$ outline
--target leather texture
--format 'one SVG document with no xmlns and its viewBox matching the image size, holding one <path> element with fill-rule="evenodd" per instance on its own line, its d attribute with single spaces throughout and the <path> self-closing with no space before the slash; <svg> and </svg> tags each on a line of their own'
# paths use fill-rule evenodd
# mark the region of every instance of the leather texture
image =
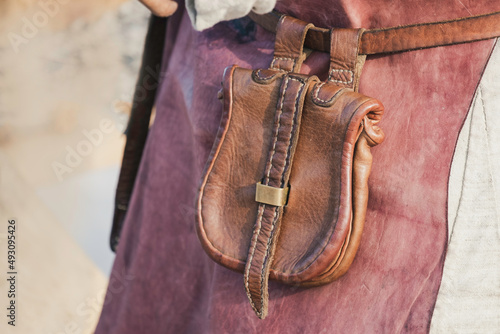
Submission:
<svg viewBox="0 0 500 334">
<path fill-rule="evenodd" d="M 299 70 L 306 57 L 303 51 L 304 41 L 308 30 L 314 26 L 311 24 L 305 24 L 305 22 L 299 20 L 288 16 L 282 16 L 278 22 L 276 29 L 276 35 L 274 55 L 270 68 L 274 69 L 278 69 L 295 72 Z"/>
<path fill-rule="evenodd" d="M 262 184 L 279 189 L 290 188 L 289 182 L 299 135 L 304 101 L 312 78 L 302 75 L 286 74 L 281 79 L 279 85 L 279 93 L 277 105 L 274 100 L 268 101 L 276 106 L 273 124 L 272 135 L 264 170 Z M 259 203 L 256 220 L 255 221 L 244 273 L 246 291 L 252 306 L 257 315 L 261 318 L 267 317 L 268 285 L 268 279 L 270 270 L 279 236 L 284 209 L 283 206 L 278 206 Z M 264 142 L 266 147 L 267 138 Z M 253 99 L 258 97 L 253 95 Z"/>
<path fill-rule="evenodd" d="M 350 29 L 340 28 L 330 30 L 330 65 L 328 73 L 328 81 L 335 83 L 340 86 L 354 89 L 356 91 L 359 85 L 359 80 L 362 68 L 366 58 L 366 56 L 359 54 L 360 39 L 363 33 L 364 29 Z"/>
<path fill-rule="evenodd" d="M 251 295 L 260 294 L 260 290 L 268 291 L 266 286 L 261 287 L 259 282 L 267 280 L 267 271 L 273 279 L 289 284 L 312 286 L 327 283 L 345 273 L 355 254 L 364 222 L 368 194 L 367 183 L 371 165 L 371 156 L 369 148 L 383 141 L 384 135 L 377 126 L 383 112 L 382 104 L 378 101 L 330 83 L 321 82 L 315 77 L 306 78 L 270 70 L 248 70 L 234 67 L 226 71 L 224 82 L 224 109 L 221 125 L 203 178 L 198 201 L 198 232 L 204 248 L 213 260 L 231 269 L 242 272 L 252 280 L 257 280 L 259 291 L 250 291 Z M 279 187 L 290 185 L 288 204 L 283 208 L 255 203 L 255 184 L 264 178 L 264 183 Z M 304 104 L 302 114 L 277 110 L 284 98 L 290 99 L 283 105 L 292 109 L 297 104 Z M 298 136 L 282 128 L 292 129 L 294 118 L 301 128 Z M 286 141 L 297 140 L 294 154 L 290 152 Z M 253 261 L 259 261 L 255 275 L 249 275 L 248 270 L 254 270 Z M 299 96 L 304 102 L 294 100 L 299 89 L 307 93 Z M 292 169 L 286 154 L 294 155 Z M 270 162 L 269 152 L 278 161 Z M 275 146 L 276 135 L 281 141 Z M 283 86 L 287 86 L 287 93 L 283 94 Z M 254 226 L 258 226 L 259 232 L 254 233 Z M 275 119 L 279 113 L 280 124 Z"/>
<path fill-rule="evenodd" d="M 500 36 L 500 11 L 480 15 L 469 16 L 451 20 L 406 25 L 387 28 L 365 30 L 360 39 L 359 52 L 362 55 L 371 55 L 406 51 L 471 42 L 494 38 Z M 306 47 L 323 52 L 330 52 L 330 29 L 315 27 L 310 29 L 304 43 Z M 282 15 L 276 12 L 260 15 L 252 12 L 248 15 L 256 22 L 267 30 L 273 32 L 277 31 L 277 24 Z"/>
<path fill-rule="evenodd" d="M 336 68 L 351 72 L 351 80 L 339 83 L 331 78 L 323 83 L 316 77 L 286 71 L 300 70 L 300 65 L 303 37 L 311 25 L 283 15 L 280 23 L 275 46 L 275 55 L 287 60 L 277 63 L 273 61 L 269 70 L 249 70 L 234 66 L 226 70 L 223 82 L 224 109 L 221 124 L 201 182 L 197 207 L 197 230 L 204 249 L 216 262 L 236 271 L 243 271 L 246 292 L 253 309 L 260 319 L 268 314 L 268 277 L 289 284 L 312 286 L 328 283 L 344 274 L 352 262 L 358 246 L 364 223 L 368 196 L 368 179 L 372 162 L 370 148 L 382 142 L 385 136 L 377 125 L 383 113 L 381 102 L 352 91 L 355 69 L 358 55 L 357 49 L 360 33 L 354 30 L 340 30 L 340 39 L 346 46 L 336 46 L 331 50 L 339 50 L 331 59 L 332 73 Z M 284 207 L 255 202 L 256 182 L 279 189 L 289 188 L 288 201 Z M 286 39 L 298 37 L 302 38 L 299 44 Z"/>
</svg>

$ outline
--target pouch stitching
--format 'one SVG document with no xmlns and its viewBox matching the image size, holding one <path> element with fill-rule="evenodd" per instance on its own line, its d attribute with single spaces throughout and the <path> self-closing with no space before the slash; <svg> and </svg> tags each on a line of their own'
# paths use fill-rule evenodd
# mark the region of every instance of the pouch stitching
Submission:
<svg viewBox="0 0 500 334">
<path fill-rule="evenodd" d="M 281 125 L 281 119 L 284 100 L 284 93 L 279 107 L 278 125 L 274 135 L 273 147 L 273 151 L 269 160 L 270 165 L 266 175 L 266 180 L 262 183 L 267 185 L 267 184 L 272 166 L 272 160 L 276 151 L 276 147 L 277 139 Z M 256 242 L 252 247 L 250 258 L 247 260 L 249 264 L 247 267 L 244 280 L 246 289 L 247 295 L 254 310 L 259 315 L 261 315 L 261 312 L 257 311 L 255 304 L 253 302 L 251 295 L 249 291 L 249 284 L 248 280 L 250 271 L 251 263 L 252 263 L 256 248 Z M 259 219 L 257 223 L 257 228 L 256 233 L 257 239 L 260 232 L 262 226 L 263 212 L 265 209 L 265 203 L 260 207 L 263 208 L 259 210 Z M 284 92 L 285 93 L 288 86 L 289 81 L 290 77 L 287 77 L 285 83 Z"/>
<path fill-rule="evenodd" d="M 275 67 L 275 64 L 276 60 L 292 60 L 293 62 L 292 70 L 294 68 L 295 68 L 297 59 L 288 57 L 274 57 L 271 63 L 271 68 L 276 69 L 283 71 L 286 71 L 278 67 Z"/>
<path fill-rule="evenodd" d="M 270 233 L 266 247 L 266 254 L 262 263 L 261 274 L 261 297 L 263 294 L 263 282 L 265 278 L 264 268 L 265 264 L 268 259 L 272 238 L 278 220 L 278 216 L 277 214 L 279 209 L 277 206 L 274 210 L 273 222 Z M 292 126 L 292 131 L 290 131 L 290 135 L 288 139 L 288 146 L 290 147 L 293 134 L 293 128 L 295 125 L 295 119 L 296 119 L 295 115 L 297 111 L 297 103 L 294 103 L 293 117 Z M 291 77 L 288 78 L 298 82 L 302 85 L 299 91 L 298 91 L 295 97 L 295 102 L 302 91 L 305 84 L 304 82 L 298 79 Z M 290 154 L 290 150 L 287 150 L 287 153 L 285 157 L 285 165 L 288 158 Z M 285 169 L 284 169 L 281 182 L 283 183 Z M 262 298 L 262 310 L 264 301 Z M 284 99 L 284 95 L 282 101 L 282 103 Z M 288 87 L 288 81 L 287 84 Z M 272 158 L 271 161 L 272 164 Z"/>
<path fill-rule="evenodd" d="M 328 81 L 334 82 L 337 83 L 349 84 L 353 83 L 354 74 L 352 70 L 336 69 L 331 69 L 329 74 Z M 349 72 L 351 75 L 351 79 L 348 81 L 336 80 L 332 80 L 333 71 L 334 72 L 339 72 L 337 73 L 344 72 Z"/>
</svg>

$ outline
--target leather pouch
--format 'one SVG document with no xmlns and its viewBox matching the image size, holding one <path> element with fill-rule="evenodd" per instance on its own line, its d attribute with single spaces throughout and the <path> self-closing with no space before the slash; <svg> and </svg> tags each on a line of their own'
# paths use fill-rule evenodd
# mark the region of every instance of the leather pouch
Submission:
<svg viewBox="0 0 500 334">
<path fill-rule="evenodd" d="M 202 178 L 197 205 L 197 231 L 204 249 L 213 260 L 226 267 L 244 274 L 244 283 L 251 305 L 258 316 L 263 319 L 267 314 L 268 278 L 287 284 L 306 286 L 326 284 L 343 275 L 351 264 L 358 248 L 365 219 L 368 197 L 368 182 L 372 161 L 370 148 L 382 142 L 385 136 L 377 125 L 383 113 L 383 105 L 378 101 L 355 92 L 361 68 L 364 60 L 357 52 L 361 31 L 352 29 L 332 30 L 329 80 L 321 81 L 316 77 L 298 73 L 304 59 L 303 42 L 310 24 L 285 16 L 278 24 L 274 57 L 270 69 L 251 70 L 233 66 L 226 69 L 222 88 L 223 112 L 220 127 Z"/>
</svg>

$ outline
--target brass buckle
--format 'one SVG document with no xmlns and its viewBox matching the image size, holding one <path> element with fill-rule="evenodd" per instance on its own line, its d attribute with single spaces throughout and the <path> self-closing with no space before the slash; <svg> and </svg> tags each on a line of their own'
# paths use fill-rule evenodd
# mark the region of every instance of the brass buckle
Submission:
<svg viewBox="0 0 500 334">
<path fill-rule="evenodd" d="M 256 191 L 255 200 L 260 203 L 276 206 L 284 206 L 287 201 L 289 189 L 288 187 L 284 188 L 278 188 L 270 186 L 264 185 L 259 181 L 256 185 Z"/>
</svg>

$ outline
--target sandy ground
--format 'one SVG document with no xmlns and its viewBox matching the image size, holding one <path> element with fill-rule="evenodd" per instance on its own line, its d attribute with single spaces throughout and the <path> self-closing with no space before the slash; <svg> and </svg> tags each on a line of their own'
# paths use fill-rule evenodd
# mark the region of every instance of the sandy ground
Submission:
<svg viewBox="0 0 500 334">
<path fill-rule="evenodd" d="M 110 229 L 113 198 L 124 142 L 122 131 L 128 119 L 129 106 L 140 58 L 148 14 L 140 4 L 121 0 L 96 1 L 59 0 L 31 1 L 10 0 L 0 2 L 0 264 L 0 306 L 7 315 L 9 282 L 7 256 L 9 220 L 16 220 L 16 327 L 8 326 L 6 314 L 1 316 L 0 333 L 91 333 L 99 315 L 113 257 L 106 244 Z M 126 284 L 127 278 L 117 277 L 118 284 Z"/>
</svg>

